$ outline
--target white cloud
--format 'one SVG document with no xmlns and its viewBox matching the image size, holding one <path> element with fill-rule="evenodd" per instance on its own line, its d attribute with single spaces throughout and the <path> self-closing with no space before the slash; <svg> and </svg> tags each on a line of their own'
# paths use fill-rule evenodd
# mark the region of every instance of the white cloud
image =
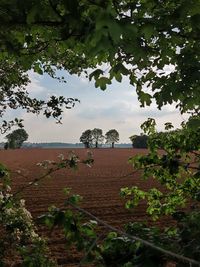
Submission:
<svg viewBox="0 0 200 267">
<path fill-rule="evenodd" d="M 41 82 L 42 76 L 39 75 L 31 71 L 29 74 L 30 81 L 31 81 L 27 86 L 26 88 L 29 93 L 31 97 L 36 97 L 40 96 L 41 98 L 42 93 L 43 93 L 48 90 L 47 89 L 41 85 Z"/>
<path fill-rule="evenodd" d="M 181 122 L 184 119 L 174 105 L 168 105 L 164 107 L 159 111 L 154 103 L 149 107 L 141 108 L 136 96 L 135 88 L 129 84 L 129 83 L 126 77 L 122 83 L 114 82 L 103 93 L 99 88 L 95 88 L 93 82 L 88 82 L 84 77 L 66 76 L 67 83 L 65 84 L 61 83 L 46 76 L 41 76 L 31 73 L 30 75 L 32 83 L 28 86 L 28 90 L 34 97 L 43 98 L 47 98 L 50 94 L 63 95 L 66 97 L 75 97 L 81 100 L 81 104 L 77 103 L 74 109 L 64 111 L 63 116 L 62 125 L 57 125 L 53 119 L 47 119 L 41 115 L 39 116 L 25 113 L 22 117 L 25 121 L 25 128 L 29 135 L 29 141 L 38 142 L 58 141 L 59 142 L 79 142 L 79 139 L 82 132 L 87 129 L 100 128 L 105 132 L 113 128 L 118 129 L 120 136 L 120 142 L 129 142 L 129 137 L 133 134 L 139 134 L 141 131 L 140 126 L 144 121 L 150 117 L 154 117 L 158 125 L 158 130 L 163 130 L 164 123 L 170 121 L 177 127 L 179 127 Z M 12 114 L 14 118 L 13 111 Z"/>
</svg>

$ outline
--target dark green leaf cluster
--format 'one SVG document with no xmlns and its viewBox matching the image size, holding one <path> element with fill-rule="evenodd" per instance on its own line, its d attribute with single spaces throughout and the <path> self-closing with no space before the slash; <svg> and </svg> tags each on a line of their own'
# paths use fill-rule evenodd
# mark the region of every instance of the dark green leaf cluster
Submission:
<svg viewBox="0 0 200 267">
<path fill-rule="evenodd" d="M 72 210 L 67 208 L 64 210 L 59 209 L 54 206 L 49 208 L 49 212 L 39 217 L 38 220 L 40 223 L 44 224 L 49 227 L 52 232 L 55 227 L 59 227 L 63 230 L 66 241 L 66 247 L 70 247 L 71 245 L 75 245 L 78 250 L 87 253 L 90 248 L 92 244 L 94 244 L 93 249 L 87 255 L 86 261 L 93 261 L 97 255 L 99 250 L 97 244 L 93 242 L 95 241 L 97 237 L 95 229 L 97 225 L 97 222 L 92 220 L 86 221 L 82 213 L 74 212 Z M 76 204 L 80 202 L 81 198 L 79 195 L 70 195 L 65 202 L 67 207 L 69 203 Z"/>
<path fill-rule="evenodd" d="M 139 135 L 133 135 L 130 137 L 128 138 L 131 140 L 133 148 L 147 148 L 147 146 L 148 136 L 143 134 Z"/>
<path fill-rule="evenodd" d="M 184 212 L 178 212 L 174 213 L 173 217 L 176 222 L 176 225 L 169 227 L 161 228 L 157 226 L 150 226 L 144 222 L 134 222 L 128 223 L 125 227 L 127 233 L 133 236 L 135 236 L 151 242 L 155 245 L 174 252 L 180 255 L 184 255 L 200 262 L 199 251 L 199 241 L 200 229 L 199 218 L 200 214 L 199 211 L 192 211 L 189 215 Z M 105 266 L 119 266 L 128 267 L 143 266 L 147 267 L 149 266 L 153 267 L 164 266 L 168 262 L 174 261 L 169 257 L 139 242 L 134 242 L 130 239 L 118 236 L 114 231 L 108 234 L 101 247 L 101 255 Z M 183 261 L 176 260 L 176 266 L 180 267 L 183 266 L 188 266 L 188 263 L 184 263 Z"/>
<path fill-rule="evenodd" d="M 92 1 L 88 0 L 75 1 L 71 2 L 67 0 L 45 1 L 47 0 L 20 3 L 16 0 L 7 1 L 3 0 L 0 5 L 1 12 L 0 16 L 1 24 L 0 32 L 1 50 L 0 58 L 1 70 L 4 63 L 11 67 L 11 74 L 16 74 L 15 65 L 19 66 L 21 79 L 26 71 L 31 69 L 40 74 L 47 73 L 53 77 L 57 76 L 54 69 L 65 69 L 71 73 L 79 74 L 89 68 L 93 69 L 88 75 L 90 79 L 95 79 L 95 85 L 104 91 L 113 78 L 120 82 L 123 76 L 128 76 L 130 83 L 136 86 L 137 94 L 142 106 L 151 104 L 152 98 L 155 99 L 158 107 L 176 102 L 182 112 L 199 108 L 200 99 L 199 78 L 200 57 L 199 42 L 199 20 L 200 12 L 198 0 L 189 3 L 184 0 L 158 2 L 154 0 L 144 1 L 116 1 L 110 0 L 102 1 L 96 0 Z M 106 69 L 100 65 L 106 64 Z"/>
<path fill-rule="evenodd" d="M 34 266 L 47 267 L 55 267 L 56 265 L 54 261 L 49 258 L 49 252 L 45 241 L 41 239 L 42 240 L 39 240 L 30 246 L 22 246 L 19 248 L 19 252 L 22 258 L 22 261 L 20 265 L 22 267 L 30 267 Z"/>
</svg>

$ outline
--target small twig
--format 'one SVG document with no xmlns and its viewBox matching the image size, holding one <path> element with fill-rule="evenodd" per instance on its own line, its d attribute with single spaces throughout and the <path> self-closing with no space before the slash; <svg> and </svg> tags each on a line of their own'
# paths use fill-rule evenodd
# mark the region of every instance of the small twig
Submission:
<svg viewBox="0 0 200 267">
<path fill-rule="evenodd" d="M 200 171 L 200 168 L 199 167 L 189 166 L 188 165 L 188 169 L 193 169 L 199 171 Z"/>
<path fill-rule="evenodd" d="M 78 266 L 79 267 L 83 266 L 81 265 L 84 264 L 84 262 L 87 258 L 89 254 L 92 250 L 98 241 L 103 235 L 102 234 L 98 236 L 93 242 L 84 256 L 81 260 Z"/>
<path fill-rule="evenodd" d="M 200 153 L 194 152 L 196 151 L 194 151 L 189 152 L 195 155 L 195 156 L 200 157 Z"/>
<path fill-rule="evenodd" d="M 139 171 L 143 169 L 138 169 L 136 170 L 135 170 L 124 175 L 116 177 L 119 178 L 123 178 L 133 175 Z"/>
</svg>

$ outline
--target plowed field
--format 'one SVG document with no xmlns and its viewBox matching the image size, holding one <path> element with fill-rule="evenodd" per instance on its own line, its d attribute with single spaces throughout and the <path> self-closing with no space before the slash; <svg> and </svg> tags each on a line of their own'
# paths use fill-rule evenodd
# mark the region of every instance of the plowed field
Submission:
<svg viewBox="0 0 200 267">
<path fill-rule="evenodd" d="M 47 211 L 48 207 L 53 204 L 59 207 L 63 207 L 63 204 L 66 197 L 63 192 L 63 187 L 71 187 L 73 193 L 80 194 L 83 198 L 81 206 L 96 216 L 115 227 L 122 227 L 126 222 L 142 220 L 146 218 L 144 205 L 142 204 L 132 212 L 125 209 L 124 204 L 119 195 L 120 188 L 128 186 L 137 185 L 143 188 L 148 188 L 156 184 L 154 181 L 142 181 L 139 173 L 130 174 L 133 170 L 131 165 L 127 163 L 129 157 L 137 154 L 146 153 L 146 150 L 126 149 L 96 149 L 92 150 L 94 158 L 94 164 L 92 168 L 81 165 L 77 171 L 67 170 L 60 170 L 53 174 L 52 178 L 44 180 L 40 185 L 31 187 L 23 192 L 23 197 L 26 201 L 27 206 L 34 218 Z M 12 175 L 13 183 L 13 191 L 15 191 L 25 184 L 27 184 L 45 171 L 35 164 L 44 160 L 56 160 L 59 154 L 63 154 L 66 156 L 71 149 L 21 149 L 15 150 L 0 151 L 0 161 L 6 164 L 12 170 L 21 170 L 23 175 Z M 59 230 L 55 230 L 50 239 L 50 247 L 52 255 L 57 261 L 60 266 L 78 266 L 79 256 L 76 252 L 68 252 L 65 247 L 65 241 L 62 234 Z M 74 149 L 74 152 L 82 159 L 86 157 L 86 149 Z M 46 236 L 47 230 L 43 229 L 39 231 Z"/>
</svg>

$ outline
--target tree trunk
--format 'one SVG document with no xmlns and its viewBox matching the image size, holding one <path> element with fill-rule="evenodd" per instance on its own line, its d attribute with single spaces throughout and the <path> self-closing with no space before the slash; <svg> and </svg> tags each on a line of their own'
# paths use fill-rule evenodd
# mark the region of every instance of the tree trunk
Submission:
<svg viewBox="0 0 200 267">
<path fill-rule="evenodd" d="M 114 148 L 114 142 L 112 142 L 112 148 Z"/>
<path fill-rule="evenodd" d="M 96 140 L 95 147 L 96 148 L 98 148 L 98 142 Z"/>
</svg>

